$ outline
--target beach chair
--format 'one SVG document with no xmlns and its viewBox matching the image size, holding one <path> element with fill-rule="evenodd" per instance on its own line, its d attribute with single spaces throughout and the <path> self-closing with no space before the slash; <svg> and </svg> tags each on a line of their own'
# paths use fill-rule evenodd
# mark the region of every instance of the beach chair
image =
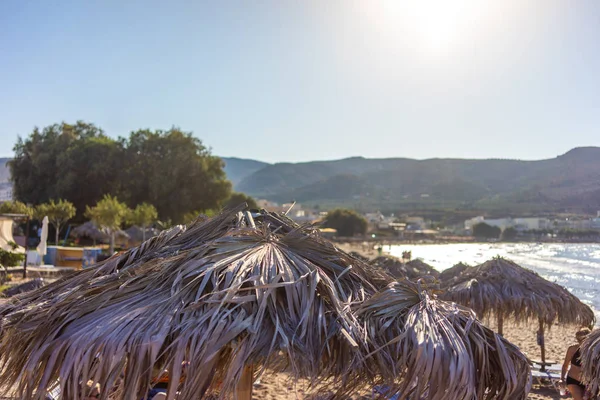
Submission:
<svg viewBox="0 0 600 400">
<path fill-rule="evenodd" d="M 541 366 L 540 367 L 540 371 L 544 371 L 548 370 L 552 371 L 556 370 L 560 371 L 562 367 L 563 366 L 555 361 L 551 361 L 547 360 L 546 362 L 543 362 L 539 360 L 531 360 L 531 362 L 535 365 Z"/>
<path fill-rule="evenodd" d="M 538 384 L 543 385 L 543 380 L 547 380 L 551 383 L 555 390 L 560 391 L 559 385 L 558 384 L 560 380 L 560 374 L 548 371 L 531 371 L 532 378 L 536 380 Z"/>
</svg>

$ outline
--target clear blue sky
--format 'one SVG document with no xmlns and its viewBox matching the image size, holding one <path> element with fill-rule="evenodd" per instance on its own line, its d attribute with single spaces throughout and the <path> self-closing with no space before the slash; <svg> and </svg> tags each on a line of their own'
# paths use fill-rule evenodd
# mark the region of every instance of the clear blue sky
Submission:
<svg viewBox="0 0 600 400">
<path fill-rule="evenodd" d="M 271 162 L 342 158 L 347 156 L 388 157 L 550 158 L 577 146 L 600 145 L 600 2 L 593 0 L 486 0 L 281 1 L 208 2 L 198 1 L 44 1 L 8 0 L 0 2 L 0 155 L 9 156 L 18 135 L 28 135 L 33 127 L 80 119 L 98 124 L 111 136 L 123 136 L 138 128 L 168 128 L 174 125 L 193 132 L 218 155 L 253 158 Z"/>
</svg>

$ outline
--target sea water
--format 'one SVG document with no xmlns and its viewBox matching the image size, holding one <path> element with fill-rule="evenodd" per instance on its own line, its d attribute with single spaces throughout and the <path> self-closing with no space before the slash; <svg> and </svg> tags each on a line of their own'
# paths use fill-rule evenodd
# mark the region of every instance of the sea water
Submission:
<svg viewBox="0 0 600 400">
<path fill-rule="evenodd" d="M 553 243 L 549 244 L 521 243 L 466 243 L 464 244 L 404 245 L 385 247 L 384 250 L 394 256 L 401 257 L 403 251 L 412 251 L 412 258 L 419 258 L 428 264 L 441 271 L 461 262 L 474 266 L 497 256 L 505 257 L 524 267 L 529 268 L 548 280 L 564 286 L 576 296 L 595 310 L 597 323 L 600 322 L 600 244 L 573 244 Z"/>
</svg>

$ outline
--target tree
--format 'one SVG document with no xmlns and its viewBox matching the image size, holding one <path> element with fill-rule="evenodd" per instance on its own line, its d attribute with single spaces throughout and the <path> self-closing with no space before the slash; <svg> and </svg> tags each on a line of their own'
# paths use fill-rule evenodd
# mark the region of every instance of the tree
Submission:
<svg viewBox="0 0 600 400">
<path fill-rule="evenodd" d="M 254 198 L 243 193 L 239 192 L 233 192 L 230 196 L 225 202 L 224 207 L 234 207 L 239 205 L 243 203 L 247 203 L 248 209 L 258 209 L 258 206 Z"/>
<path fill-rule="evenodd" d="M 0 214 L 22 214 L 27 216 L 32 217 L 34 213 L 33 209 L 27 205 L 19 201 L 5 201 L 0 204 Z"/>
<path fill-rule="evenodd" d="M 136 206 L 136 208 L 130 211 L 129 220 L 132 224 L 139 226 L 142 230 L 142 241 L 145 241 L 146 237 L 146 230 L 152 223 L 156 222 L 158 218 L 158 214 L 156 209 L 153 205 L 146 203 L 141 203 Z"/>
<path fill-rule="evenodd" d="M 114 242 L 115 232 L 120 229 L 122 224 L 130 212 L 127 206 L 116 198 L 110 195 L 106 195 L 92 208 L 86 206 L 86 217 L 90 218 L 95 224 L 107 231 L 110 236 L 110 254 L 114 254 Z"/>
<path fill-rule="evenodd" d="M 144 130 L 133 132 L 127 140 L 122 139 L 122 145 L 126 150 L 127 165 L 122 174 L 126 202 L 131 205 L 146 202 L 154 205 L 162 219 L 170 219 L 175 223 L 181 223 L 185 214 L 197 210 L 218 209 L 225 199 L 230 196 L 231 184 L 226 178 L 223 168 L 224 164 L 220 158 L 211 155 L 210 151 L 202 145 L 201 141 L 190 133 L 174 128 L 168 131 L 156 131 Z"/>
<path fill-rule="evenodd" d="M 130 134 L 128 138 L 112 139 L 94 125 L 80 121 L 73 125 L 64 123 L 51 125 L 42 129 L 37 128 L 26 138 L 19 138 L 14 148 L 15 157 L 9 164 L 16 199 L 27 203 L 38 204 L 59 198 L 72 202 L 78 211 L 77 218 L 82 218 L 87 206 L 97 203 L 106 194 L 116 196 L 132 206 L 146 202 L 155 206 L 161 218 L 179 223 L 185 214 L 194 210 L 218 209 L 230 196 L 231 184 L 226 178 L 223 161 L 210 153 L 200 140 L 190 133 L 174 128 L 168 131 L 141 130 Z"/>
<path fill-rule="evenodd" d="M 367 229 L 368 222 L 363 216 L 352 210 L 346 209 L 336 209 L 329 212 L 325 220 L 324 226 L 330 228 L 336 229 L 339 236 L 353 236 L 357 234 L 365 234 Z"/>
<path fill-rule="evenodd" d="M 501 234 L 501 240 L 504 241 L 512 241 L 516 238 L 518 233 L 516 229 L 512 227 L 508 227 L 503 230 Z"/>
<path fill-rule="evenodd" d="M 495 239 L 499 238 L 502 230 L 498 227 L 492 226 L 483 222 L 477 224 L 473 226 L 472 231 L 473 229 L 473 236 L 478 238 Z"/>
<path fill-rule="evenodd" d="M 80 185 L 87 185 L 91 183 L 101 185 L 105 183 L 92 176 L 88 177 L 87 172 L 91 169 L 108 167 L 107 165 L 99 166 L 97 162 L 105 160 L 105 156 L 98 159 L 92 158 L 89 152 L 86 157 L 73 157 L 75 148 L 89 140 L 104 137 L 102 130 L 92 124 L 79 121 L 73 125 L 65 123 L 51 125 L 40 130 L 37 126 L 26 139 L 19 137 L 14 147 L 15 157 L 9 163 L 13 185 L 13 189 L 16 199 L 27 203 L 40 204 L 56 198 L 62 198 L 71 201 L 74 193 L 87 193 Z M 73 175 L 76 171 L 78 176 Z M 75 161 L 79 161 L 75 166 Z"/>
<path fill-rule="evenodd" d="M 61 198 L 67 199 L 73 203 L 79 212 L 82 217 L 86 206 L 95 204 L 106 194 L 118 196 L 123 196 L 123 182 L 120 176 L 123 166 L 126 161 L 124 157 L 124 150 L 119 142 L 101 134 L 92 137 L 81 138 L 73 142 L 64 154 L 60 163 L 60 174 L 56 182 L 56 191 Z"/>
<path fill-rule="evenodd" d="M 58 245 L 60 232 L 62 224 L 75 216 L 76 212 L 76 208 L 71 202 L 61 199 L 57 202 L 50 200 L 50 202 L 41 204 L 36 207 L 35 212 L 36 217 L 41 220 L 47 215 L 49 222 L 55 227 L 55 244 Z"/>
</svg>

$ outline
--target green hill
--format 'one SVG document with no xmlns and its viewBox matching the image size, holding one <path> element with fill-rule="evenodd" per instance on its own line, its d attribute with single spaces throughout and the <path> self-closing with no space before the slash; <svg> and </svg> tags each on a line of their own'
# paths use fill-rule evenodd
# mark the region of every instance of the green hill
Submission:
<svg viewBox="0 0 600 400">
<path fill-rule="evenodd" d="M 564 155 L 551 159 L 536 161 L 504 160 L 440 159 L 417 160 L 404 158 L 388 159 L 368 159 L 359 157 L 333 161 L 321 161 L 301 163 L 281 163 L 264 166 L 239 181 L 236 189 L 255 196 L 277 201 L 295 200 L 307 203 L 336 204 L 396 209 L 429 208 L 450 208 L 494 210 L 512 209 L 527 212 L 553 211 L 594 212 L 600 208 L 600 148 L 596 147 L 575 148 Z"/>
</svg>

